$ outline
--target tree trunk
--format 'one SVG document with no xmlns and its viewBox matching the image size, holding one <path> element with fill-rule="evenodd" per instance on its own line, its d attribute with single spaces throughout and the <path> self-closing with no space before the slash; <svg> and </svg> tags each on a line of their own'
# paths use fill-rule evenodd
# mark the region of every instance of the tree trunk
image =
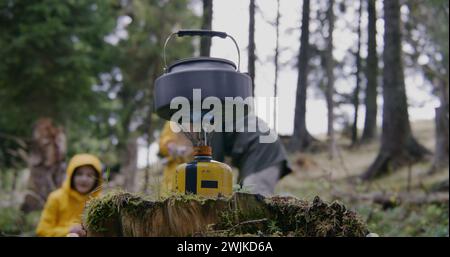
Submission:
<svg viewBox="0 0 450 257">
<path fill-rule="evenodd" d="M 400 7 L 399 0 L 384 0 L 385 29 L 383 61 L 384 59 L 383 78 L 383 117 L 381 147 L 379 154 L 374 162 L 362 176 L 365 180 L 374 178 L 407 163 L 420 160 L 430 152 L 415 140 L 412 134 L 409 121 L 407 100 L 406 96 L 403 71 L 401 41 L 402 39 L 400 21 Z"/>
<path fill-rule="evenodd" d="M 365 92 L 365 116 L 364 127 L 361 142 L 369 142 L 374 139 L 376 135 L 377 121 L 377 96 L 378 80 L 377 82 L 378 74 L 378 62 L 376 36 L 376 11 L 375 0 L 368 0 L 368 54 L 367 59 L 366 72 L 367 84 Z"/>
<path fill-rule="evenodd" d="M 248 54 L 248 73 L 252 81 L 252 90 L 254 96 L 255 90 L 255 64 L 256 60 L 255 45 L 255 8 L 256 8 L 255 4 L 255 0 L 250 0 L 249 9 L 249 33 Z"/>
<path fill-rule="evenodd" d="M 152 114 L 152 112 L 153 114 L 151 106 L 148 115 L 144 121 L 145 124 L 142 131 L 146 131 L 146 166 L 144 172 L 144 177 L 142 183 L 142 187 L 141 191 L 146 194 L 148 191 L 149 184 L 150 178 L 151 165 L 150 164 L 150 156 L 149 152 L 151 145 L 155 140 L 153 133 Z"/>
<path fill-rule="evenodd" d="M 6 179 L 5 176 L 6 178 L 5 174 L 4 174 L 6 170 L 2 168 L 2 166 L 0 163 L 0 190 L 6 189 L 5 184 L 6 186 L 6 182 L 5 181 Z"/>
<path fill-rule="evenodd" d="M 83 222 L 89 236 L 124 236 L 128 237 L 157 236 L 237 236 L 241 235 L 290 236 L 366 236 L 369 232 L 367 226 L 358 215 L 338 202 L 326 203 L 317 197 L 311 202 L 304 201 L 291 197 L 282 197 L 278 196 L 267 198 L 259 195 L 236 193 L 230 198 L 205 199 L 194 196 L 173 196 L 162 201 L 151 201 L 138 196 L 127 193 L 108 194 L 100 199 L 93 199 L 86 208 Z"/>
<path fill-rule="evenodd" d="M 21 210 L 25 212 L 30 212 L 36 210 L 42 209 L 49 194 L 61 186 L 65 175 L 63 162 L 66 154 L 66 138 L 62 127 L 56 127 L 50 118 L 41 118 L 36 123 L 33 129 L 31 148 L 28 157 L 28 164 L 30 171 L 30 176 L 28 181 L 27 190 L 24 201 L 21 206 Z"/>
<path fill-rule="evenodd" d="M 357 127 L 358 117 L 359 106 L 360 100 L 359 102 L 360 84 L 361 61 L 360 53 L 361 51 L 361 24 L 362 10 L 363 0 L 359 0 L 359 13 L 357 33 L 358 41 L 357 51 L 355 55 L 356 57 L 356 71 L 355 75 L 356 79 L 356 85 L 354 91 L 353 99 L 354 113 L 354 118 L 352 128 L 351 142 L 353 146 L 357 143 L 358 139 L 358 125 Z"/>
<path fill-rule="evenodd" d="M 125 148 L 122 155 L 122 163 L 121 161 L 122 168 L 121 173 L 123 173 L 125 178 L 124 181 L 124 187 L 126 191 L 135 192 L 135 181 L 137 170 L 137 140 L 134 136 L 130 136 L 127 140 Z"/>
<path fill-rule="evenodd" d="M 275 71 L 274 88 L 274 96 L 276 99 L 278 95 L 277 88 L 278 77 L 279 69 L 279 37 L 280 17 L 280 0 L 277 0 L 277 12 L 275 24 L 276 34 L 276 42 L 274 60 Z M 274 108 L 274 128 L 277 128 L 277 105 L 275 105 Z"/>
<path fill-rule="evenodd" d="M 328 148 L 329 158 L 332 159 L 336 156 L 337 152 L 337 148 L 335 139 L 334 122 L 334 102 L 333 98 L 334 92 L 334 61 L 332 51 L 333 53 L 333 41 L 334 19 L 334 0 L 330 0 L 327 12 L 328 29 L 327 46 L 325 53 L 325 66 L 327 79 L 326 92 L 326 100 L 328 113 L 327 116 L 328 126 L 327 130 L 328 142 Z"/>
<path fill-rule="evenodd" d="M 436 108 L 435 113 L 435 136 L 436 140 L 435 147 L 435 153 L 432 166 L 430 170 L 430 174 L 449 165 L 449 102 L 448 98 L 449 94 L 448 89 L 448 80 L 437 79 L 439 84 L 440 107 Z"/>
<path fill-rule="evenodd" d="M 213 1 L 211 0 L 203 0 L 203 11 L 202 24 L 201 28 L 205 30 L 211 30 L 212 28 L 213 3 Z M 211 41 L 211 37 L 201 37 L 200 46 L 200 55 L 209 57 L 210 55 Z"/>
<path fill-rule="evenodd" d="M 297 87 L 296 100 L 294 124 L 294 129 L 290 144 L 287 147 L 292 151 L 303 151 L 309 148 L 315 139 L 309 133 L 306 126 L 306 111 L 307 85 L 308 68 L 309 58 L 309 33 L 310 11 L 310 0 L 303 0 L 302 16 L 302 20 L 299 52 L 298 59 L 298 74 Z"/>
<path fill-rule="evenodd" d="M 445 106 L 441 106 L 435 109 L 435 135 L 436 141 L 435 146 L 435 150 L 432 168 L 430 169 L 430 173 L 441 169 L 449 165 L 449 119 L 448 110 Z"/>
<path fill-rule="evenodd" d="M 145 195 L 148 191 L 148 188 L 150 176 L 150 169 L 151 171 L 150 164 L 150 159 L 149 150 L 151 145 L 150 136 L 149 134 L 147 141 L 146 148 L 146 164 L 143 184 L 142 186 L 142 190 L 141 190 Z"/>
</svg>

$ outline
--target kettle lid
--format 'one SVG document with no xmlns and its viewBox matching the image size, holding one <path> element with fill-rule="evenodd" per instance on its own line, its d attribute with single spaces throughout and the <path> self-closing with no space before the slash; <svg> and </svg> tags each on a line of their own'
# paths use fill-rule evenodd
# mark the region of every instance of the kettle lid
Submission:
<svg viewBox="0 0 450 257">
<path fill-rule="evenodd" d="M 169 73 L 173 72 L 199 70 L 213 69 L 236 70 L 237 66 L 231 61 L 226 59 L 209 57 L 195 57 L 191 58 L 186 58 L 175 62 L 168 67 L 167 72 Z"/>
</svg>

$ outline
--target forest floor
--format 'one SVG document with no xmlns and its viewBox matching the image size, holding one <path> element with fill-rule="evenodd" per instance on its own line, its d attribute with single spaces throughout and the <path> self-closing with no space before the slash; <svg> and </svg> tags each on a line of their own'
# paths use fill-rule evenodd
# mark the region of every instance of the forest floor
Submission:
<svg viewBox="0 0 450 257">
<path fill-rule="evenodd" d="M 362 174 L 376 158 L 379 148 L 378 142 L 351 148 L 349 139 L 341 138 L 338 142 L 341 155 L 330 161 L 326 152 L 311 154 L 290 156 L 294 172 L 281 180 L 276 189 L 277 194 L 291 194 L 297 197 L 309 200 L 318 195 L 325 200 L 331 201 L 338 199 L 348 207 L 358 212 L 368 223 L 370 231 L 377 233 L 381 236 L 449 236 L 449 215 L 448 190 L 440 193 L 443 198 L 432 202 L 427 200 L 438 182 L 448 180 L 449 176 L 449 171 L 448 167 L 431 175 L 427 173 L 430 167 L 430 160 L 422 161 L 394 171 L 387 175 L 369 182 L 362 182 L 355 178 Z M 434 152 L 434 125 L 432 121 L 417 121 L 412 124 L 413 132 L 418 141 Z M 393 202 L 397 199 L 404 199 L 402 203 L 394 204 L 383 202 L 384 204 L 375 203 L 378 198 L 386 198 Z"/>
<path fill-rule="evenodd" d="M 379 149 L 378 142 L 350 148 L 350 141 L 344 137 L 340 137 L 338 141 L 340 156 L 330 160 L 326 152 L 321 152 L 309 154 L 293 154 L 289 156 L 294 172 L 281 180 L 276 187 L 276 194 L 285 195 L 292 195 L 304 200 L 311 200 L 317 195 L 327 201 L 339 200 L 349 208 L 359 213 L 369 226 L 369 230 L 383 236 L 449 236 L 449 217 L 448 184 L 446 191 L 439 193 L 431 193 L 438 182 L 448 180 L 449 176 L 449 171 L 448 167 L 431 175 L 427 174 L 431 161 L 423 161 L 394 171 L 387 175 L 370 182 L 361 182 L 356 178 L 364 172 L 375 158 Z M 21 197 L 25 190 L 27 170 L 20 172 L 19 181 L 13 193 L 9 191 L 0 191 L 0 235 L 34 235 L 34 229 L 39 219 L 39 212 L 23 215 L 18 209 Z M 416 138 L 432 152 L 434 148 L 434 121 L 417 121 L 412 123 L 413 132 Z M 161 164 L 157 164 L 149 171 L 148 193 L 157 198 L 158 194 L 162 168 Z M 108 183 L 107 189 L 114 188 L 121 184 L 123 177 L 118 176 Z M 142 183 L 145 172 L 140 170 L 137 179 L 136 189 L 143 189 Z M 435 196 L 437 200 L 428 201 Z M 319 135 L 317 139 L 324 139 Z"/>
</svg>

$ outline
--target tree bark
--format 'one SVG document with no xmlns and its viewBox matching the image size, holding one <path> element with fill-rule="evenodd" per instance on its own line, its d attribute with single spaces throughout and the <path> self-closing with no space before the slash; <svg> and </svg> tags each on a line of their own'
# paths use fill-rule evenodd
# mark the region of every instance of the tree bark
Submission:
<svg viewBox="0 0 450 257">
<path fill-rule="evenodd" d="M 130 136 L 127 140 L 125 148 L 121 157 L 122 158 L 121 165 L 123 165 L 121 172 L 124 174 L 124 187 L 126 191 L 135 192 L 135 181 L 137 170 L 137 140 L 135 136 Z"/>
<path fill-rule="evenodd" d="M 377 124 L 377 109 L 378 67 L 378 61 L 376 37 L 376 11 L 375 0 L 368 0 L 368 52 L 366 69 L 366 73 L 367 83 L 365 93 L 365 117 L 363 133 L 361 139 L 362 143 L 371 141 L 375 138 L 376 134 Z"/>
<path fill-rule="evenodd" d="M 213 1 L 211 0 L 203 0 L 203 11 L 202 24 L 201 28 L 204 30 L 211 30 L 212 28 L 213 3 Z M 200 46 L 200 55 L 209 57 L 210 55 L 211 41 L 211 37 L 201 37 Z"/>
<path fill-rule="evenodd" d="M 27 161 L 30 171 L 30 176 L 28 181 L 27 190 L 24 200 L 21 206 L 21 210 L 27 213 L 36 210 L 42 209 L 49 194 L 61 186 L 65 175 L 63 162 L 66 154 L 66 138 L 62 127 L 56 127 L 51 118 L 40 118 L 33 127 L 31 146 Z"/>
<path fill-rule="evenodd" d="M 151 171 L 150 163 L 150 159 L 149 150 L 151 145 L 150 136 L 151 135 L 148 135 L 146 147 L 146 163 L 143 185 L 142 184 L 142 189 L 141 191 L 146 194 L 148 192 L 148 188 L 150 176 L 150 169 Z"/>
<path fill-rule="evenodd" d="M 449 165 L 449 121 L 448 108 L 445 108 L 445 106 L 440 106 L 435 109 L 435 135 L 436 141 L 435 146 L 435 150 L 432 168 L 430 170 L 430 174 Z"/>
<path fill-rule="evenodd" d="M 315 140 L 308 131 L 306 125 L 306 113 L 307 85 L 309 54 L 309 33 L 310 11 L 310 0 L 304 0 L 302 10 L 302 20 L 299 52 L 298 59 L 298 74 L 296 98 L 294 125 L 294 131 L 290 143 L 287 147 L 292 151 L 303 151 L 308 149 Z"/>
<path fill-rule="evenodd" d="M 384 0 L 385 29 L 383 61 L 384 59 L 383 78 L 383 117 L 381 147 L 378 155 L 374 162 L 362 176 L 362 179 L 366 180 L 371 179 L 400 167 L 402 165 L 423 159 L 430 152 L 415 140 L 412 134 L 409 121 L 407 100 L 406 96 L 403 71 L 401 42 L 402 38 L 400 22 L 400 5 L 399 0 Z"/>
<path fill-rule="evenodd" d="M 328 8 L 327 13 L 328 28 L 327 47 L 325 51 L 325 66 L 327 79 L 326 92 L 326 100 L 328 113 L 327 116 L 328 126 L 327 130 L 328 142 L 328 150 L 329 158 L 332 159 L 336 156 L 337 152 L 337 147 L 335 139 L 334 122 L 334 102 L 333 98 L 334 92 L 334 61 L 332 51 L 333 53 L 333 43 L 334 19 L 334 0 L 330 0 Z"/>
<path fill-rule="evenodd" d="M 255 41 L 255 10 L 256 6 L 255 4 L 255 0 L 250 0 L 249 9 L 249 33 L 248 54 L 248 73 L 251 79 L 252 83 L 252 88 L 253 96 L 255 93 L 255 69 L 256 55 L 255 50 L 256 52 Z"/>
<path fill-rule="evenodd" d="M 277 98 L 278 94 L 278 90 L 277 86 L 279 69 L 279 37 L 280 17 L 280 0 L 277 0 L 277 13 L 275 22 L 276 36 L 276 42 L 274 60 L 275 71 L 274 86 L 274 97 Z M 277 128 L 277 107 L 275 104 L 274 109 L 274 127 Z"/>
<path fill-rule="evenodd" d="M 355 55 L 356 57 L 356 71 L 355 75 L 356 79 L 356 83 L 354 91 L 353 99 L 354 113 L 354 118 L 352 126 L 351 142 L 353 146 L 357 143 L 358 139 L 358 114 L 360 101 L 359 100 L 360 86 L 360 82 L 361 62 L 361 58 L 360 54 L 361 50 L 361 24 L 362 10 L 363 0 L 359 0 L 359 13 L 357 33 L 358 41 L 357 51 Z"/>
<path fill-rule="evenodd" d="M 447 80 L 441 79 L 435 79 L 438 81 L 439 85 L 440 107 L 435 109 L 435 152 L 432 166 L 429 173 L 432 173 L 445 167 L 449 165 L 449 102 L 448 98 L 449 94 L 448 89 L 448 75 Z"/>
</svg>

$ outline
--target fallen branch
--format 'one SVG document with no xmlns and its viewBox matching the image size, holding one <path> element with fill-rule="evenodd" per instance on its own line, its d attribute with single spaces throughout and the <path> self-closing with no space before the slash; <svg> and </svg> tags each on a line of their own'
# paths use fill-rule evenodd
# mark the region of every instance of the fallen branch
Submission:
<svg viewBox="0 0 450 257">
<path fill-rule="evenodd" d="M 402 204 L 422 205 L 425 204 L 449 204 L 449 193 L 432 193 L 428 194 L 418 193 L 414 193 L 400 192 L 402 193 L 375 192 L 363 194 L 351 192 L 342 192 L 336 191 L 331 194 L 337 199 L 347 199 L 350 201 L 368 201 L 373 203 L 382 205 L 384 209 L 395 207 Z"/>
</svg>

